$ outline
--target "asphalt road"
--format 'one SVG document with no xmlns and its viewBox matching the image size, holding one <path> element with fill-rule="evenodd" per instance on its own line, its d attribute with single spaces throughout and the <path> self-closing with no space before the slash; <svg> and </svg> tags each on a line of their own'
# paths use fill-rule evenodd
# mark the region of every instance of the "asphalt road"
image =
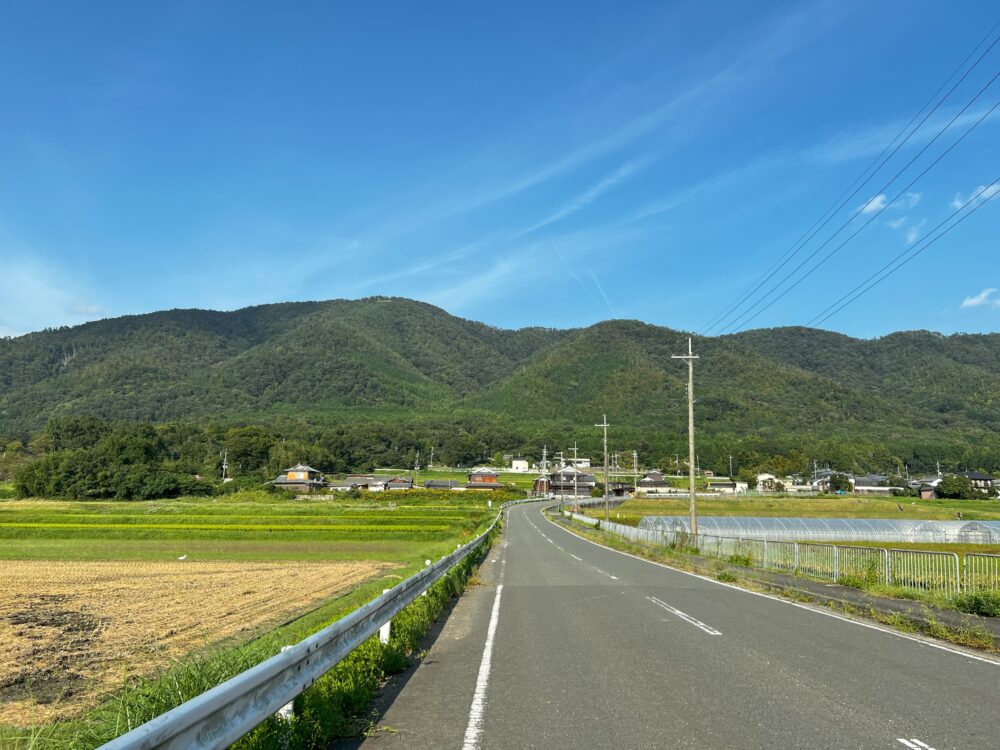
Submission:
<svg viewBox="0 0 1000 750">
<path fill-rule="evenodd" d="M 1000 748 L 1000 663 L 809 607 L 742 590 L 625 555 L 588 542 L 547 520 L 536 505 L 511 508 L 502 541 L 496 543 L 481 572 L 482 585 L 467 590 L 441 629 L 420 666 L 410 674 L 379 720 L 380 731 L 363 743 L 366 748 L 871 748 Z"/>
</svg>

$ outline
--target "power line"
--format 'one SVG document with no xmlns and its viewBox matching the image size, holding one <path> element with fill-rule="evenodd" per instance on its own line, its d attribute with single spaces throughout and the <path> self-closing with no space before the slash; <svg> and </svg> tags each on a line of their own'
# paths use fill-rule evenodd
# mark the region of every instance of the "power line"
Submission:
<svg viewBox="0 0 1000 750">
<path fill-rule="evenodd" d="M 908 130 L 913 123 L 964 66 L 1000 25 L 999 21 L 962 61 L 910 120 L 868 165 L 855 180 L 832 204 L 832 211 L 828 208 L 806 233 L 774 264 L 752 283 L 748 290 L 705 328 L 702 333 L 707 334 L 724 320 L 765 285 L 768 278 L 783 267 L 807 245 L 809 241 L 825 227 L 843 207 L 849 203 L 857 194 L 916 133 L 978 65 L 1000 40 L 999 35 L 971 66 L 901 142 L 893 148 L 893 144 Z M 882 158 L 891 147 L 891 151 L 865 179 L 864 177 L 874 164 Z M 833 236 L 842 231 L 842 226 Z M 856 213 L 847 223 L 855 218 Z"/>
<path fill-rule="evenodd" d="M 1000 192 L 1000 176 L 990 184 L 982 187 L 979 191 L 932 230 L 917 246 L 908 248 L 887 263 L 812 319 L 807 325 L 812 326 L 821 324 L 883 281 L 908 263 L 953 230 Z M 969 206 L 976 202 L 983 194 L 987 194 L 985 198 L 964 215 L 945 229 L 937 236 L 931 239 L 931 235 L 961 213 Z M 907 254 L 911 255 L 879 278 L 875 279 Z"/>
<path fill-rule="evenodd" d="M 901 190 L 895 197 L 873 213 L 869 219 L 803 275 L 764 306 L 760 307 L 771 295 L 787 282 L 814 257 L 835 237 L 858 216 L 864 207 L 860 208 L 832 235 L 811 253 L 754 305 L 735 321 L 726 327 L 734 331 L 748 324 L 784 297 L 823 265 L 902 196 L 957 146 L 1000 106 L 999 100 L 975 122 L 954 142 Z M 959 111 L 945 127 L 885 185 L 877 194 L 890 185 L 945 132 L 955 123 L 958 119 L 1000 75 L 999 70 L 992 78 L 963 109 Z"/>
</svg>

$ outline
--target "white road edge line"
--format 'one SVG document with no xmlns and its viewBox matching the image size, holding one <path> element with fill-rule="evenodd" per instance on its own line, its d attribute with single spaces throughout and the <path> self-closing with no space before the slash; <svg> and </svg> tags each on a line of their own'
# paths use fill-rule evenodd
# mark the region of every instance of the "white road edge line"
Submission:
<svg viewBox="0 0 1000 750">
<path fill-rule="evenodd" d="M 469 713 L 469 720 L 463 742 L 463 750 L 478 750 L 484 717 L 486 693 L 490 674 L 494 641 L 499 617 L 499 609 L 503 584 L 499 584 L 496 591 L 487 634 L 473 698 Z"/>
<path fill-rule="evenodd" d="M 1000 662 L 952 648 L 932 640 L 915 637 L 901 632 L 853 619 L 828 611 L 808 606 L 771 595 L 746 589 L 695 573 L 676 568 L 606 546 L 580 536 L 564 528 L 546 516 L 547 520 L 555 527 L 575 538 L 603 549 L 681 574 L 693 577 L 746 594 L 764 598 L 820 615 L 840 620 L 847 623 L 884 633 L 966 658 L 995 666 L 1000 666 Z"/>
<path fill-rule="evenodd" d="M 646 596 L 647 600 L 668 611 L 685 621 L 697 627 L 710 635 L 722 635 L 722 633 L 691 616 L 652 596 Z"/>
</svg>

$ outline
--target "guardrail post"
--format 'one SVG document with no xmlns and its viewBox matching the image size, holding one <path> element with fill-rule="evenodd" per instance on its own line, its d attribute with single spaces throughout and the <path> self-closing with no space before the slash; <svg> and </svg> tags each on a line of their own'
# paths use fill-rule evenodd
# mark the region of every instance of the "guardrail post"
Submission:
<svg viewBox="0 0 1000 750">
<path fill-rule="evenodd" d="M 885 564 L 884 562 L 885 572 L 885 581 L 886 585 L 891 585 L 892 580 L 891 565 L 891 556 L 888 550 L 884 549 L 883 548 L 882 552 L 884 556 Z"/>
<path fill-rule="evenodd" d="M 391 619 L 379 628 L 379 639 L 382 644 L 388 644 L 391 631 Z M 389 593 L 390 589 L 383 589 L 383 594 Z"/>
<path fill-rule="evenodd" d="M 799 546 L 797 542 L 793 542 L 794 564 L 793 570 L 798 573 L 799 567 Z"/>
<path fill-rule="evenodd" d="M 276 714 L 278 718 L 282 719 L 289 722 L 294 718 L 294 699 L 281 707 Z M 281 647 L 281 652 L 283 653 L 293 648 L 292 644 Z"/>
<path fill-rule="evenodd" d="M 836 582 L 839 578 L 839 546 L 833 544 L 833 580 Z"/>
</svg>

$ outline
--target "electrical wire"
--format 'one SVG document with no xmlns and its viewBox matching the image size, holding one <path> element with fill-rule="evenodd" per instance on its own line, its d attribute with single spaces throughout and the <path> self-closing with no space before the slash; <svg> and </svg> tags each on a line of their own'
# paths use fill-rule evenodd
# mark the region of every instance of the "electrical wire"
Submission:
<svg viewBox="0 0 1000 750">
<path fill-rule="evenodd" d="M 895 197 L 873 213 L 869 219 L 803 275 L 765 305 L 760 307 L 777 290 L 786 283 L 861 213 L 868 204 L 859 208 L 844 224 L 771 289 L 747 311 L 734 322 L 726 327 L 734 332 L 751 322 L 785 296 L 819 268 L 892 205 L 946 156 L 1000 106 L 999 100 L 975 122 L 954 142 L 901 190 Z M 922 148 L 876 195 L 881 195 L 883 190 L 890 185 L 904 172 L 942 135 L 958 120 L 961 116 L 1000 76 L 999 70 L 983 88 Z"/>
<path fill-rule="evenodd" d="M 812 326 L 821 324 L 876 286 L 922 253 L 953 230 L 982 207 L 1000 192 L 1000 176 L 990 184 L 981 188 L 977 193 L 936 227 L 922 240 L 916 246 L 908 248 L 882 267 L 811 320 L 807 325 Z M 932 239 L 931 235 L 986 193 L 986 197 L 963 216 L 953 223 Z M 876 278 L 902 258 L 909 254 L 904 260 L 880 277 Z"/>
<path fill-rule="evenodd" d="M 898 145 L 893 146 L 980 48 L 1000 26 L 998 21 L 906 124 L 833 203 L 798 241 L 753 282 L 748 290 L 711 321 L 702 331 L 702 335 L 707 335 L 761 288 L 771 276 L 785 266 L 820 231 L 824 228 L 913 136 L 979 64 L 1000 40 L 998 36 L 913 129 Z M 880 159 L 883 159 L 871 173 L 864 177 Z M 882 158 L 891 147 L 891 153 Z M 833 236 L 842 231 L 842 226 Z"/>
</svg>

